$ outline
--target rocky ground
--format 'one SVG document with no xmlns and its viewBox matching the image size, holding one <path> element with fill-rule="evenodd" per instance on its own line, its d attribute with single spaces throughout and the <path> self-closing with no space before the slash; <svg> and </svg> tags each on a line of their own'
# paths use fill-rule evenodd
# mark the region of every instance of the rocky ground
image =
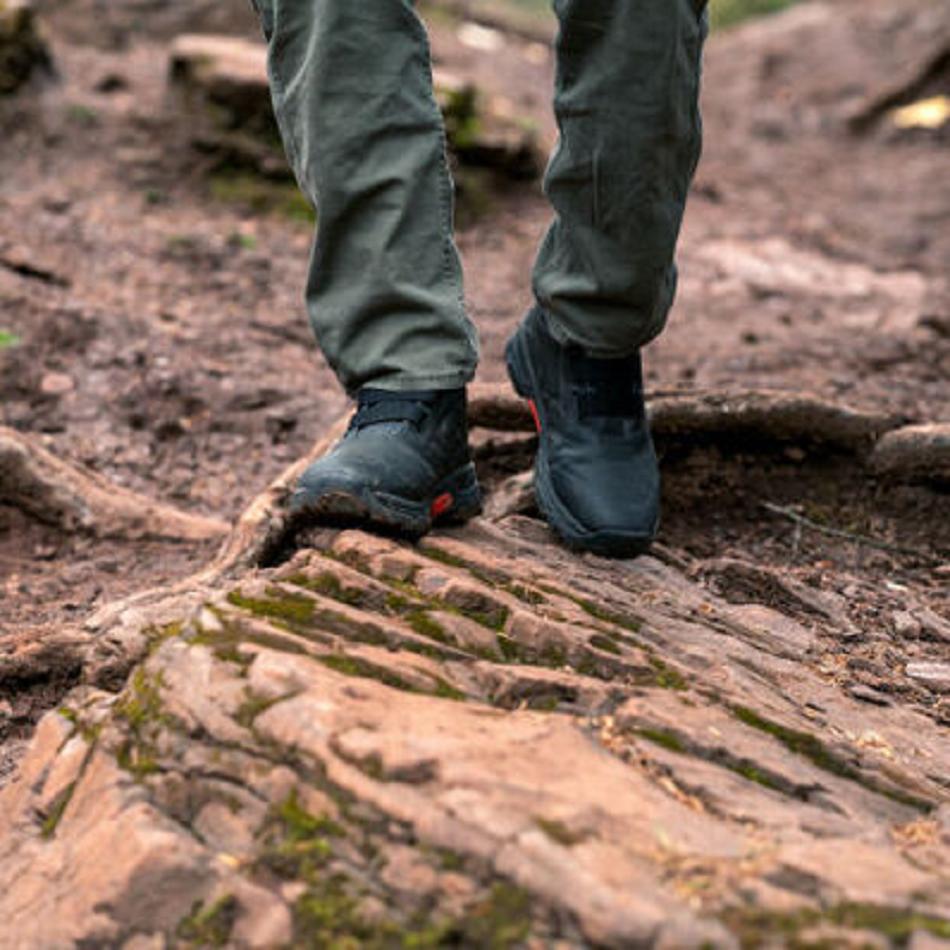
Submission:
<svg viewBox="0 0 950 950">
<path fill-rule="evenodd" d="M 706 150 L 682 244 L 682 294 L 669 328 L 647 357 L 652 410 L 666 473 L 666 522 L 655 556 L 621 564 L 563 553 L 537 519 L 530 491 L 531 423 L 505 387 L 500 348 L 528 301 L 529 262 L 548 215 L 537 185 L 461 166 L 462 249 L 485 357 L 472 410 L 478 462 L 490 496 L 486 518 L 413 547 L 352 532 L 323 532 L 281 544 L 281 492 L 346 406 L 307 333 L 299 302 L 309 241 L 309 217 L 279 171 L 235 138 L 210 140 L 167 79 L 172 40 L 185 29 L 254 34 L 254 23 L 214 4 L 37 3 L 56 76 L 35 73 L 0 109 L 0 611 L 0 945 L 608 946 L 938 946 L 950 939 L 950 517 L 950 420 L 946 129 L 909 125 L 901 108 L 948 92 L 946 6 L 927 0 L 810 3 L 713 38 L 706 67 Z M 548 24 L 507 33 L 436 11 L 431 18 L 437 67 L 447 88 L 474 81 L 491 112 L 550 147 Z"/>
</svg>

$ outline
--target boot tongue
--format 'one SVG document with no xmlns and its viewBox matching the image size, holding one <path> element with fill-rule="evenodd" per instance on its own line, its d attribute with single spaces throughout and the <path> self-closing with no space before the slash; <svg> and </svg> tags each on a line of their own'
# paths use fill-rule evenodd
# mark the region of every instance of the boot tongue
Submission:
<svg viewBox="0 0 950 950">
<path fill-rule="evenodd" d="M 382 390 L 364 389 L 358 396 L 358 408 L 351 424 L 351 428 L 360 429 L 379 424 L 394 423 L 408 423 L 417 427 L 425 420 L 431 410 L 431 405 L 434 400 L 430 392 L 409 391 L 405 392 L 393 392 Z"/>
<path fill-rule="evenodd" d="M 639 355 L 622 359 L 597 359 L 582 353 L 571 353 L 571 374 L 574 378 L 573 389 L 580 419 L 600 418 L 605 419 L 630 419 L 639 420 L 642 416 L 642 370 Z"/>
</svg>

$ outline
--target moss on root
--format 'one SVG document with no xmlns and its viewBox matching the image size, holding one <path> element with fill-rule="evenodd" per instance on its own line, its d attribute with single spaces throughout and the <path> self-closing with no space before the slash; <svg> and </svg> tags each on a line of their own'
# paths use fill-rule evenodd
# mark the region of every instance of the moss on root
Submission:
<svg viewBox="0 0 950 950">
<path fill-rule="evenodd" d="M 53 837 L 61 819 L 73 795 L 76 785 L 75 781 L 68 785 L 66 789 L 59 795 L 41 824 L 41 834 L 44 839 L 49 839 Z"/>
<path fill-rule="evenodd" d="M 233 896 L 227 895 L 215 901 L 206 907 L 203 902 L 197 902 L 188 916 L 178 924 L 176 935 L 184 945 L 196 947 L 222 947 L 227 945 L 237 916 L 238 904 Z"/>
<path fill-rule="evenodd" d="M 432 695 L 439 698 L 462 701 L 466 699 L 465 694 L 440 677 L 433 677 L 433 688 L 427 689 L 409 682 L 398 674 L 364 659 L 343 654 L 333 654 L 316 657 L 319 661 L 329 668 L 343 675 L 376 680 L 391 688 L 407 692 Z"/>
<path fill-rule="evenodd" d="M 538 817 L 534 822 L 542 832 L 557 843 L 565 847 L 570 847 L 582 843 L 587 837 L 583 834 L 573 831 L 560 821 Z"/>
<path fill-rule="evenodd" d="M 258 861 L 260 866 L 285 879 L 310 880 L 319 875 L 333 854 L 332 840 L 346 835 L 344 827 L 327 815 L 317 816 L 309 813 L 300 803 L 295 789 L 283 802 L 273 808 L 264 831 L 264 846 Z"/>
<path fill-rule="evenodd" d="M 346 585 L 332 572 L 326 571 L 314 576 L 299 573 L 286 578 L 287 583 L 300 587 L 350 606 L 359 607 L 365 603 L 368 593 L 362 588 Z"/>
<path fill-rule="evenodd" d="M 162 673 L 152 674 L 142 665 L 133 674 L 123 695 L 114 708 L 116 716 L 127 727 L 127 735 L 116 751 L 116 758 L 119 766 L 140 780 L 159 770 L 156 740 L 161 730 L 173 726 L 171 718 L 164 713 L 161 700 Z"/>
<path fill-rule="evenodd" d="M 911 909 L 852 902 L 838 904 L 822 909 L 807 909 L 786 913 L 781 913 L 748 909 L 734 909 L 722 915 L 723 922 L 736 934 L 744 950 L 756 950 L 779 943 L 794 948 L 810 948 L 839 946 L 833 942 L 814 943 L 806 938 L 805 931 L 823 925 L 871 932 L 881 935 L 895 947 L 906 947 L 915 932 L 924 932 L 941 939 L 950 939 L 950 921 L 944 918 Z"/>
<path fill-rule="evenodd" d="M 475 904 L 463 915 L 455 919 L 444 919 L 419 913 L 403 923 L 392 920 L 367 920 L 360 912 L 359 898 L 352 894 L 345 879 L 337 875 L 313 881 L 294 907 L 295 927 L 295 945 L 346 950 L 432 950 L 445 947 L 477 947 L 486 950 L 508 950 L 522 944 L 531 930 L 530 896 L 505 882 L 496 884 L 485 899 Z"/>
<path fill-rule="evenodd" d="M 289 594 L 275 588 L 269 588 L 265 597 L 247 597 L 239 591 L 232 591 L 227 597 L 228 603 L 259 618 L 284 622 L 292 627 L 308 626 L 312 622 L 316 608 L 316 602 L 307 596 Z"/>
<path fill-rule="evenodd" d="M 900 804 L 925 812 L 930 812 L 934 807 L 932 803 L 908 792 L 882 784 L 867 776 L 830 749 L 825 743 L 812 734 L 790 728 L 762 716 L 750 708 L 743 706 L 732 706 L 732 713 L 745 725 L 772 736 L 790 751 L 807 759 L 819 769 L 850 781 Z"/>
</svg>

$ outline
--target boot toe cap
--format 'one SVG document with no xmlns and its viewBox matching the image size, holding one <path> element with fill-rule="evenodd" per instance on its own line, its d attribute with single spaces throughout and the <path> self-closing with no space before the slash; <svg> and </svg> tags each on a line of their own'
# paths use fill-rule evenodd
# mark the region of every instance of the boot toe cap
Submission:
<svg viewBox="0 0 950 950">
<path fill-rule="evenodd" d="M 538 474 L 539 502 L 557 532 L 571 545 L 583 549 L 617 556 L 638 553 L 646 549 L 655 537 L 659 520 L 660 477 L 656 464 L 648 462 L 638 465 L 609 466 L 589 464 L 567 468 L 559 467 L 545 474 L 540 468 Z"/>
</svg>

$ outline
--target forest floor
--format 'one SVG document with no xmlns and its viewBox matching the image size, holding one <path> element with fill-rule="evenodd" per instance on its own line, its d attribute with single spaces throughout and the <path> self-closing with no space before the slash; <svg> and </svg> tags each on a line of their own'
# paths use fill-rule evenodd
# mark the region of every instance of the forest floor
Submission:
<svg viewBox="0 0 950 950">
<path fill-rule="evenodd" d="M 305 452 L 345 409 L 345 399 L 310 338 L 301 303 L 310 240 L 309 225 L 296 214 L 258 212 L 208 175 L 167 90 L 168 40 L 181 30 L 208 27 L 254 35 L 254 22 L 198 5 L 156 5 L 156 11 L 79 1 L 41 5 L 58 76 L 0 104 L 0 329 L 11 335 L 0 350 L 0 423 L 41 437 L 45 446 L 118 484 L 185 510 L 231 521 L 273 477 Z M 707 148 L 691 200 L 681 248 L 682 289 L 667 331 L 647 353 L 648 386 L 652 393 L 761 389 L 808 393 L 862 410 L 922 423 L 950 421 L 950 316 L 947 279 L 950 245 L 946 130 L 897 129 L 887 109 L 947 88 L 946 19 L 928 0 L 806 3 L 788 13 L 715 35 L 708 48 L 704 102 Z M 940 660 L 947 647 L 914 618 L 920 610 L 946 618 L 950 602 L 950 526 L 946 494 L 934 486 L 869 484 L 842 456 L 796 448 L 760 460 L 753 447 L 741 446 L 712 459 L 670 458 L 662 544 L 693 576 L 716 588 L 715 561 L 740 557 L 837 596 L 867 636 L 824 649 L 846 685 L 861 686 L 947 722 L 950 714 L 941 686 L 910 681 L 901 671 L 910 660 Z M 64 534 L 0 504 L 0 653 L 82 622 L 93 610 L 119 597 L 181 577 L 209 559 L 215 543 L 118 542 Z M 503 382 L 502 345 L 529 303 L 529 268 L 550 212 L 534 184 L 496 191 L 460 231 L 470 308 L 483 340 L 482 382 Z M 432 24 L 436 62 L 533 121 L 546 148 L 556 136 L 548 105 L 553 65 L 545 47 L 504 33 L 476 45 L 441 15 Z M 63 688 L 54 680 L 22 702 L 0 676 L 12 743 L 23 739 L 37 711 Z M 804 527 L 764 504 L 806 515 L 819 529 Z M 871 540 L 865 543 L 821 531 L 821 526 Z"/>
</svg>

